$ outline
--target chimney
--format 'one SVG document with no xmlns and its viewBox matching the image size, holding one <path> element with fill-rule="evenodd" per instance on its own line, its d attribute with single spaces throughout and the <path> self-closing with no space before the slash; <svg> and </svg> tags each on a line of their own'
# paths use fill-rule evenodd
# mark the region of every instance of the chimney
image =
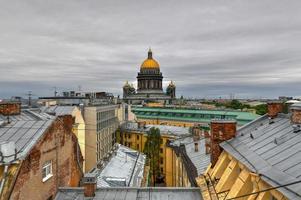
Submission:
<svg viewBox="0 0 301 200">
<path fill-rule="evenodd" d="M 19 115 L 21 111 L 21 103 L 19 102 L 1 102 L 0 105 L 0 114 L 7 116 L 12 115 Z"/>
<path fill-rule="evenodd" d="M 213 168 L 222 152 L 221 146 L 220 148 L 219 144 L 222 142 L 230 139 L 236 136 L 236 126 L 237 124 L 235 120 L 211 120 L 211 125 L 210 123 L 211 129 L 210 143 L 211 147 L 210 149 L 211 151 L 211 163 Z"/>
<path fill-rule="evenodd" d="M 301 103 L 297 103 L 295 104 L 294 104 L 290 107 L 291 111 L 291 120 L 292 124 L 297 125 L 301 125 Z"/>
<path fill-rule="evenodd" d="M 196 142 L 194 143 L 195 151 L 196 152 L 198 152 L 199 151 L 198 146 L 198 142 Z"/>
<path fill-rule="evenodd" d="M 84 191 L 84 196 L 87 197 L 93 197 L 95 196 L 96 186 L 96 175 L 91 173 L 86 173 L 83 179 Z"/>
<path fill-rule="evenodd" d="M 268 116 L 272 119 L 276 117 L 277 117 L 278 113 L 284 112 L 283 111 L 283 102 L 281 101 L 270 101 L 267 103 L 268 111 Z"/>
<path fill-rule="evenodd" d="M 145 129 L 146 125 L 146 122 L 144 121 L 138 121 L 138 129 Z"/>
</svg>

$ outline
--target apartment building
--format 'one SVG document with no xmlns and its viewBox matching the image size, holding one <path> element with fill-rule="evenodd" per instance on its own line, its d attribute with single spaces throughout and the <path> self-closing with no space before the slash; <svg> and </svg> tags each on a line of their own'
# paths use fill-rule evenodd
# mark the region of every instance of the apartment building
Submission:
<svg viewBox="0 0 301 200">
<path fill-rule="evenodd" d="M 118 111 L 119 105 L 88 105 L 84 107 L 84 116 L 86 127 L 86 132 L 85 143 L 86 147 L 85 168 L 86 173 L 98 164 L 102 159 L 106 157 L 109 152 L 111 151 L 113 146 L 116 141 L 115 133 L 119 125 L 118 115 Z"/>
</svg>

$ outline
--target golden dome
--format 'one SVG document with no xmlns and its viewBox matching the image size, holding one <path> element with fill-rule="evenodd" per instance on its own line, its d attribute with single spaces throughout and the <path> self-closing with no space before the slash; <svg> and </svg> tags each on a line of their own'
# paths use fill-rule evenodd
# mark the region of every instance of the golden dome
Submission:
<svg viewBox="0 0 301 200">
<path fill-rule="evenodd" d="M 145 60 L 144 61 L 141 65 L 141 69 L 159 69 L 159 63 L 155 60 L 152 58 L 152 53 L 151 49 L 149 49 L 148 54 L 148 58 Z"/>
</svg>

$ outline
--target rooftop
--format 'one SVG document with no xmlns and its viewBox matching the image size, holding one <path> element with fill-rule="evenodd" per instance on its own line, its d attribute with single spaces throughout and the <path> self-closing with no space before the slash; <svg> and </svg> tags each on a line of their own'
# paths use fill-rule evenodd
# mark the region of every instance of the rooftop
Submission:
<svg viewBox="0 0 301 200">
<path fill-rule="evenodd" d="M 53 113 L 57 116 L 66 115 L 72 115 L 74 110 L 79 108 L 76 107 L 78 106 L 60 106 L 56 105 L 54 106 L 50 106 L 46 107 L 46 106 L 40 108 L 40 112 Z"/>
<path fill-rule="evenodd" d="M 242 163 L 251 171 L 261 175 L 261 178 L 271 185 L 276 186 L 282 185 L 296 181 L 301 181 L 301 132 L 295 133 L 288 115 L 282 114 L 278 114 L 277 118 L 273 119 L 273 123 L 269 123 L 270 121 L 267 115 L 265 115 L 250 123 L 238 129 L 236 137 L 228 141 L 221 143 L 222 148 Z M 289 199 L 301 199 L 301 183 L 277 189 L 280 191 Z"/>
<path fill-rule="evenodd" d="M 93 200 L 131 200 L 135 199 L 144 200 L 182 200 L 186 199 L 193 200 L 202 200 L 201 194 L 199 188 L 168 188 L 166 187 L 162 188 L 158 187 L 152 188 L 139 188 L 133 187 L 129 188 L 123 187 L 117 188 L 98 188 L 95 193 L 95 197 L 93 197 Z M 60 188 L 55 199 L 56 200 L 84 200 L 83 188 Z"/>
<path fill-rule="evenodd" d="M 119 144 L 115 144 L 117 149 L 111 154 L 111 156 L 108 161 L 104 163 L 104 167 L 100 170 L 96 170 L 97 174 L 97 188 L 106 187 L 122 187 L 126 186 L 135 187 L 141 187 L 141 182 L 143 178 L 144 168 L 146 157 L 145 155 L 135 150 L 131 149 Z"/>
<path fill-rule="evenodd" d="M 14 115 L 9 117 L 10 124 L 8 123 L 7 116 L 0 115 L 0 136 L 1 146 L 2 146 L 1 150 L 4 155 L 0 155 L 0 161 L 1 159 L 0 165 L 4 163 L 10 162 L 14 160 L 19 160 L 25 158 L 31 149 L 43 134 L 46 130 L 52 123 L 54 121 L 55 117 L 48 115 L 45 113 L 38 114 L 29 110 L 23 110 L 20 115 Z M 4 144 L 9 142 L 13 142 L 15 146 L 16 151 L 18 152 L 16 158 L 14 158 L 14 152 L 12 153 Z M 9 155 L 5 155 L 5 151 L 7 154 Z"/>
<path fill-rule="evenodd" d="M 155 118 L 162 119 L 181 120 L 185 120 L 195 122 L 205 122 L 209 123 L 212 119 L 217 118 L 237 120 L 240 125 L 243 125 L 259 117 L 259 115 L 253 113 L 240 111 L 226 110 L 216 110 L 194 109 L 186 109 L 170 108 L 148 107 L 133 107 L 132 110 L 137 116 L 139 118 Z"/>
<path fill-rule="evenodd" d="M 204 173 L 210 163 L 210 154 L 206 154 L 205 142 L 205 138 L 202 138 L 198 140 L 194 141 L 192 136 L 188 137 L 187 137 L 179 139 L 173 141 L 170 145 L 175 146 L 185 145 L 185 151 L 187 155 L 196 169 L 197 171 L 197 175 L 200 175 Z M 197 142 L 198 144 L 198 151 L 195 151 L 195 144 Z"/>
<path fill-rule="evenodd" d="M 124 124 L 123 124 L 121 128 L 128 130 L 135 131 L 143 132 L 147 133 L 152 127 L 158 128 L 160 129 L 160 133 L 164 135 L 171 135 L 178 136 L 187 135 L 191 135 L 189 128 L 172 126 L 162 125 L 146 125 L 142 127 L 139 127 L 137 122 L 128 122 Z"/>
</svg>

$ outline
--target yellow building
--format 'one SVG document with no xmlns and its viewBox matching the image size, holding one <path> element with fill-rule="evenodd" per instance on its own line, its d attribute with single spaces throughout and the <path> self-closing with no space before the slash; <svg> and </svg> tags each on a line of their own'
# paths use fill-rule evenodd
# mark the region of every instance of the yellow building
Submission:
<svg viewBox="0 0 301 200">
<path fill-rule="evenodd" d="M 153 127 L 159 128 L 160 130 L 162 140 L 160 150 L 160 170 L 163 175 L 165 175 L 165 180 L 168 175 L 166 170 L 170 168 L 171 164 L 169 160 L 167 162 L 167 157 L 170 156 L 171 150 L 167 147 L 167 143 L 172 140 L 182 137 L 191 135 L 188 128 L 168 126 L 153 125 L 149 126 L 142 123 L 135 123 L 129 122 L 122 125 L 120 129 L 116 133 L 116 138 L 117 142 L 130 148 L 143 152 L 144 148 L 147 138 L 147 133 L 150 128 Z"/>
<path fill-rule="evenodd" d="M 205 172 L 210 162 L 210 155 L 206 153 L 205 144 L 205 139 L 203 138 L 190 136 L 175 140 L 167 144 L 166 151 L 166 187 L 196 187 L 197 184 L 195 179 L 201 174 Z"/>
<path fill-rule="evenodd" d="M 209 154 L 206 154 L 205 145 L 205 138 L 193 137 L 188 128 L 158 125 L 146 125 L 142 123 L 125 123 L 117 133 L 117 142 L 136 150 L 143 152 L 147 137 L 147 132 L 152 126 L 160 129 L 162 139 L 160 151 L 160 169 L 165 179 L 165 183 L 167 187 L 196 187 L 197 185 L 195 179 L 197 177 L 205 171 L 210 162 L 210 158 Z"/>
<path fill-rule="evenodd" d="M 282 104 L 275 102 L 268 103 L 268 114 L 238 129 L 234 138 L 219 144 L 224 151 L 220 154 L 216 163 L 208 168 L 204 175 L 199 177 L 197 181 L 202 191 L 204 199 L 208 199 L 212 200 L 217 199 L 264 200 L 294 200 L 301 199 L 301 153 L 300 149 L 301 139 L 301 130 L 300 126 L 301 122 L 301 105 L 292 105 L 292 112 L 288 115 L 282 114 Z M 225 132 L 221 131 L 220 135 L 226 135 L 226 129 Z"/>
</svg>

